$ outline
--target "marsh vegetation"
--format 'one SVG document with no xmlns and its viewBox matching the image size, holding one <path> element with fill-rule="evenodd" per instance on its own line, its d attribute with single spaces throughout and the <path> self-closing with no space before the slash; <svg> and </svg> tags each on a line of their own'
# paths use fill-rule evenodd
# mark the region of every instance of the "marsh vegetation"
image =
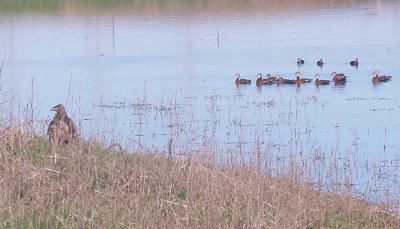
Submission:
<svg viewBox="0 0 400 229">
<path fill-rule="evenodd" d="M 0 212 L 0 222 L 3 228 L 136 228 L 159 227 L 190 228 L 229 227 L 253 227 L 274 228 L 279 227 L 324 228 L 396 228 L 400 222 L 400 218 L 393 207 L 387 204 L 373 204 L 367 201 L 354 198 L 348 192 L 338 191 L 322 191 L 314 182 L 306 182 L 298 175 L 301 169 L 294 163 L 286 168 L 275 168 L 277 175 L 259 165 L 264 163 L 255 159 L 246 164 L 239 160 L 231 160 L 221 165 L 211 153 L 200 153 L 185 157 L 167 157 L 161 152 L 128 152 L 106 149 L 103 143 L 93 138 L 73 147 L 53 147 L 37 128 L 34 122 L 6 122 L 2 121 L 1 126 L 0 150 L 1 190 L 0 201 L 3 207 Z"/>
</svg>

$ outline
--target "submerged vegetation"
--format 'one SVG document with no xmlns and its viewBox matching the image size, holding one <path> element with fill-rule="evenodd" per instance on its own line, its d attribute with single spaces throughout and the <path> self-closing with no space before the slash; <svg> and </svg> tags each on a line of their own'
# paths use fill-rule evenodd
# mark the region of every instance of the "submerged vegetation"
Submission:
<svg viewBox="0 0 400 229">
<path fill-rule="evenodd" d="M 251 227 L 262 228 L 292 227 L 303 228 L 397 228 L 400 222 L 399 215 L 388 206 L 374 204 L 353 198 L 347 194 L 318 192 L 312 184 L 303 183 L 297 179 L 295 168 L 289 168 L 286 173 L 280 175 L 281 179 L 274 178 L 265 171 L 260 171 L 255 164 L 245 165 L 233 162 L 218 166 L 210 154 L 200 154 L 183 158 L 166 157 L 158 153 L 114 151 L 93 140 L 84 142 L 77 146 L 63 147 L 51 146 L 47 139 L 32 127 L 24 124 L 15 124 L 7 122 L 1 124 L 0 135 L 0 152 L 1 188 L 0 202 L 3 207 L 0 211 L 0 223 L 3 228 L 157 228 L 165 227 L 176 228 L 220 228 L 224 227 L 235 228 Z"/>
</svg>

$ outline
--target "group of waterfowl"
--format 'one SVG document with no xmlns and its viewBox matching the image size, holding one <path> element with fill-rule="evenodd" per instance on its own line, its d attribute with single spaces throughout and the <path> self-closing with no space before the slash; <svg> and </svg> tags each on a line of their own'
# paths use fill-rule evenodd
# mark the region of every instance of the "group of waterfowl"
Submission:
<svg viewBox="0 0 400 229">
<path fill-rule="evenodd" d="M 299 70 L 295 74 L 296 79 L 284 79 L 278 74 L 272 77 L 269 73 L 264 79 L 261 73 L 256 73 L 256 85 L 258 86 L 276 84 L 278 85 L 283 84 L 293 84 L 300 85 L 298 84 L 308 83 L 312 82 L 313 79 L 303 78 Z M 319 85 L 328 85 L 333 81 L 337 85 L 342 85 L 346 82 L 347 78 L 343 73 L 332 72 L 331 77 L 332 75 L 332 80 L 324 80 L 320 79 L 320 75 L 318 72 L 315 76 L 314 84 L 318 86 Z M 375 84 L 378 83 L 390 81 L 392 78 L 392 76 L 383 75 L 379 75 L 379 71 L 375 70 L 372 74 L 373 76 L 371 82 Z M 251 84 L 251 80 L 247 79 L 242 79 L 239 73 L 236 73 L 236 78 L 235 83 L 236 85 L 247 84 Z M 358 57 L 354 60 L 350 61 L 350 66 L 358 67 Z M 305 63 L 303 59 L 298 58 L 297 63 L 299 66 Z M 317 62 L 317 66 L 322 67 L 324 63 L 322 59 Z"/>
<path fill-rule="evenodd" d="M 298 84 L 308 83 L 312 82 L 312 79 L 307 78 L 303 78 L 299 70 L 295 74 L 296 78 L 294 79 L 287 79 L 283 78 L 278 74 L 272 77 L 269 73 L 264 79 L 261 73 L 257 73 L 256 85 L 258 86 L 275 84 L 279 85 L 284 84 L 293 84 L 300 85 Z M 345 82 L 347 77 L 344 74 L 340 73 L 333 72 L 332 74 L 333 78 L 332 78 L 335 83 L 343 83 Z M 247 79 L 242 79 L 239 73 L 236 73 L 236 77 L 235 84 L 238 85 L 247 84 L 251 84 L 251 80 Z M 320 78 L 320 74 L 316 73 L 314 83 L 316 85 L 325 85 L 330 84 L 331 80 L 321 80 Z"/>
<path fill-rule="evenodd" d="M 350 61 L 350 65 L 354 67 L 358 67 L 358 58 L 357 58 L 354 60 Z M 306 63 L 305 62 L 303 59 L 298 58 L 297 62 L 298 66 L 300 66 Z M 322 59 L 322 57 L 321 59 L 317 61 L 317 66 L 321 67 L 325 64 L 324 63 Z"/>
</svg>

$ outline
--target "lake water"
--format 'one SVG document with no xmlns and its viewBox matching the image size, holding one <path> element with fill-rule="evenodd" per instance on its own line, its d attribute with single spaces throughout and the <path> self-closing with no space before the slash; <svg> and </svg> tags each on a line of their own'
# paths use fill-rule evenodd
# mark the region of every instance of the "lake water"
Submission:
<svg viewBox="0 0 400 229">
<path fill-rule="evenodd" d="M 351 187 L 354 195 L 378 201 L 399 201 L 400 143 L 399 94 L 400 86 L 400 1 L 193 1 L 176 0 L 168 2 L 117 1 L 117 3 L 58 1 L 49 0 L 38 3 L 0 1 L 0 54 L 4 59 L 0 82 L 2 100 L 13 104 L 15 112 L 21 112 L 32 102 L 38 128 L 44 125 L 52 118 L 51 107 L 59 103 L 65 104 L 69 113 L 77 122 L 85 139 L 96 137 L 119 143 L 131 150 L 147 150 L 179 156 L 204 152 L 213 154 L 222 161 L 240 158 L 248 163 L 256 158 L 264 162 L 263 166 L 274 174 L 284 173 L 285 168 L 294 165 L 306 181 L 308 176 L 321 185 L 329 183 L 327 190 L 342 190 L 342 186 Z M 255 87 L 256 72 L 278 74 L 286 78 L 294 78 L 295 71 L 301 71 L 304 77 L 313 78 L 316 73 L 321 73 L 321 79 L 330 79 L 333 71 L 346 73 L 349 82 L 342 86 L 331 85 L 316 87 L 312 84 Z M 375 70 L 394 77 L 392 81 L 377 85 L 371 84 L 371 73 Z M 236 87 L 234 81 L 237 72 L 254 82 L 250 85 Z M 358 68 L 350 67 L 349 62 L 357 57 L 360 63 Z M 299 68 L 296 63 L 298 56 L 307 62 Z M 326 62 L 322 68 L 317 67 L 316 62 L 321 58 Z"/>
</svg>

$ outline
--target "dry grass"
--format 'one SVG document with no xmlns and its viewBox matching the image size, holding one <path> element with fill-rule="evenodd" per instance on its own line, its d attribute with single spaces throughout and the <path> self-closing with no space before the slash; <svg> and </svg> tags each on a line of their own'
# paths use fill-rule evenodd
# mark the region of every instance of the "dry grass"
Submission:
<svg viewBox="0 0 400 229">
<path fill-rule="evenodd" d="M 398 214 L 391 212 L 388 207 L 375 205 L 340 194 L 313 192 L 311 187 L 297 182 L 292 179 L 275 179 L 267 175 L 258 173 L 250 166 L 218 166 L 210 160 L 194 157 L 186 159 L 169 159 L 161 156 L 142 153 L 111 152 L 92 142 L 71 148 L 52 148 L 46 139 L 24 132 L 22 127 L 2 127 L 0 137 L 0 206 L 0 227 L 5 228 L 398 228 L 400 221 Z"/>
</svg>

